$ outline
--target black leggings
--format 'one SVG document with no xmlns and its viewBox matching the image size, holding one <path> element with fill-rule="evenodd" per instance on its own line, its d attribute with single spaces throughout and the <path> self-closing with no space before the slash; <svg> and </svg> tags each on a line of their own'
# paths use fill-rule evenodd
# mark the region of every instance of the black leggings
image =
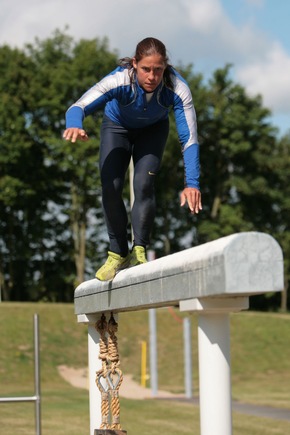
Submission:
<svg viewBox="0 0 290 435">
<path fill-rule="evenodd" d="M 133 187 L 134 191 L 134 202 L 131 213 L 131 221 L 134 237 L 134 244 L 146 247 L 149 243 L 149 239 L 155 216 L 155 202 L 154 183 L 156 174 L 159 170 L 169 130 L 169 123 L 168 119 L 159 122 L 147 127 L 128 130 L 112 121 L 105 115 L 101 129 L 100 160 L 99 164 L 101 177 L 103 209 L 110 242 L 110 250 L 123 256 L 128 254 L 128 243 L 127 232 L 128 218 L 122 195 L 125 177 L 132 155 L 134 167 Z"/>
</svg>

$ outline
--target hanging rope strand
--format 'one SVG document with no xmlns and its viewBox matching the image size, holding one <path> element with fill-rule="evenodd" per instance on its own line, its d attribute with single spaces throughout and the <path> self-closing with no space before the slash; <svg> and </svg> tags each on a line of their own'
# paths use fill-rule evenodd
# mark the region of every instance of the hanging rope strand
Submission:
<svg viewBox="0 0 290 435">
<path fill-rule="evenodd" d="M 118 348 L 118 342 L 116 334 L 118 330 L 118 324 L 115 320 L 112 313 L 108 323 L 108 357 L 111 363 L 110 370 L 108 374 L 108 379 L 110 386 L 111 408 L 112 420 L 111 425 L 111 429 L 117 429 L 121 430 L 120 417 L 120 410 L 119 391 L 121 384 L 123 380 L 123 376 L 122 372 L 119 368 L 120 364 Z"/>
<path fill-rule="evenodd" d="M 107 334 L 108 327 L 105 315 L 102 314 L 101 318 L 96 324 L 96 330 L 100 333 L 99 348 L 99 358 L 102 362 L 102 367 L 96 374 L 96 383 L 101 393 L 101 407 L 102 421 L 100 429 L 110 429 L 109 418 L 109 413 L 110 409 L 109 400 L 109 385 L 107 381 L 108 369 L 108 342 L 106 334 Z"/>
<path fill-rule="evenodd" d="M 96 372 L 96 383 L 101 393 L 101 406 L 102 422 L 100 428 L 101 429 L 121 430 L 120 417 L 120 410 L 119 391 L 123 378 L 122 372 L 119 368 L 120 364 L 118 348 L 118 342 L 116 334 L 118 330 L 118 325 L 111 312 L 111 316 L 108 323 L 107 323 L 105 314 L 102 314 L 101 319 L 97 322 L 95 326 L 100 336 L 99 345 L 99 358 L 102 362 L 102 366 L 100 370 Z M 109 420 L 110 412 L 111 410 L 111 425 Z"/>
</svg>

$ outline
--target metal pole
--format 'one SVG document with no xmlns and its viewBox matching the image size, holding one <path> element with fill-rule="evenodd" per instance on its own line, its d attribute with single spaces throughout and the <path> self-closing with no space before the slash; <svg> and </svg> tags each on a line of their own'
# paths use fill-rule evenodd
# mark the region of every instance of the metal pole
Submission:
<svg viewBox="0 0 290 435">
<path fill-rule="evenodd" d="M 149 309 L 149 318 L 150 340 L 150 377 L 152 393 L 152 396 L 155 397 L 158 395 L 158 381 L 157 358 L 157 342 L 156 313 L 156 309 L 152 308 L 154 309 Z"/>
<path fill-rule="evenodd" d="M 185 381 L 185 393 L 187 398 L 192 398 L 192 363 L 191 340 L 191 321 L 189 317 L 185 317 L 183 321 L 184 339 L 184 359 Z"/>
<path fill-rule="evenodd" d="M 201 435 L 232 435 L 231 387 L 230 346 L 230 336 L 229 315 L 227 312 L 218 314 L 199 314 L 198 327 L 199 363 L 200 397 L 200 415 Z"/>
<path fill-rule="evenodd" d="M 35 413 L 36 435 L 41 435 L 41 398 L 40 377 L 40 366 L 39 343 L 39 319 L 38 314 L 34 314 L 34 365 L 35 387 Z"/>
<path fill-rule="evenodd" d="M 18 396 L 20 397 L 0 397 L 0 403 L 4 403 L 23 402 L 35 402 L 36 400 L 36 396 L 24 396 L 22 397 Z"/>
<path fill-rule="evenodd" d="M 152 393 L 152 397 L 156 397 L 158 394 L 158 384 L 157 351 L 157 331 L 156 310 L 157 309 L 153 308 L 149 310 L 149 321 L 150 343 L 150 380 Z M 147 250 L 147 257 L 148 261 L 152 261 L 156 258 L 154 250 Z"/>
<path fill-rule="evenodd" d="M 41 435 L 41 406 L 40 371 L 39 336 L 39 324 L 38 315 L 34 314 L 33 328 L 34 332 L 34 392 L 35 392 L 34 396 L 14 397 L 0 397 L 0 403 L 25 402 L 35 402 L 35 421 L 36 435 Z"/>
<path fill-rule="evenodd" d="M 134 204 L 134 188 L 133 184 L 134 176 L 134 166 L 132 157 L 131 157 L 129 169 L 129 178 L 130 196 L 130 208 L 131 212 Z M 133 246 L 134 241 L 134 237 L 133 228 L 131 224 L 131 242 Z"/>
<path fill-rule="evenodd" d="M 147 345 L 146 341 L 142 341 L 141 344 L 141 386 L 145 388 L 146 387 L 147 373 Z"/>
</svg>

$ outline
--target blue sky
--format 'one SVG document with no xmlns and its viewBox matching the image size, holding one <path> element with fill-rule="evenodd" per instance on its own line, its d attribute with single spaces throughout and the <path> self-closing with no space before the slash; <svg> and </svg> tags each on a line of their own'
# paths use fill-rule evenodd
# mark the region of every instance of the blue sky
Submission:
<svg viewBox="0 0 290 435">
<path fill-rule="evenodd" d="M 239 25 L 246 21 L 251 20 L 256 27 L 267 34 L 268 34 L 269 38 L 274 40 L 276 39 L 282 41 L 285 46 L 289 51 L 290 47 L 289 22 L 290 5 L 288 0 L 256 0 L 251 1 L 237 0 L 223 0 L 222 2 L 227 12 L 236 24 Z"/>
<path fill-rule="evenodd" d="M 206 79 L 211 76 L 212 72 L 228 63 L 233 64 L 232 72 L 234 80 L 242 84 L 250 95 L 262 94 L 263 104 L 272 111 L 271 123 L 280 129 L 280 134 L 290 132 L 290 33 L 289 29 L 290 1 L 286 0 L 123 0 L 29 0 L 22 2 L 18 0 L 1 0 L 0 25 L 0 45 L 7 43 L 11 46 L 23 46 L 26 42 L 31 42 L 37 37 L 41 39 L 49 37 L 56 28 L 63 30 L 68 24 L 70 33 L 76 40 L 83 38 L 108 37 L 111 50 L 117 51 L 120 56 L 132 55 L 137 42 L 147 36 L 155 36 L 165 43 L 169 52 L 171 63 L 193 64 L 196 72 L 201 72 Z"/>
</svg>

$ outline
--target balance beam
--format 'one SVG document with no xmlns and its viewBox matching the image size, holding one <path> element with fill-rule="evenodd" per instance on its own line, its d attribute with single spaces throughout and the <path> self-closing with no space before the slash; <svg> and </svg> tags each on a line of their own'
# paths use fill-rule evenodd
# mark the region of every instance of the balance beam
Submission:
<svg viewBox="0 0 290 435">
<path fill-rule="evenodd" d="M 96 279 L 85 281 L 76 288 L 74 298 L 75 312 L 79 323 L 87 323 L 89 327 L 90 414 L 91 426 L 91 435 L 100 423 L 100 415 L 97 411 L 97 407 L 100 403 L 99 392 L 96 387 L 94 375 L 100 367 L 100 363 L 97 359 L 100 338 L 95 328 L 96 322 L 103 313 L 116 313 L 179 305 L 181 310 L 198 313 L 199 319 L 198 333 L 199 347 L 199 360 L 201 435 L 232 435 L 231 404 L 229 312 L 248 309 L 250 295 L 282 291 L 284 286 L 283 279 L 283 255 L 280 247 L 273 237 L 267 234 L 256 232 L 244 232 L 235 234 L 131 268 L 119 272 L 112 282 L 101 282 Z"/>
<path fill-rule="evenodd" d="M 76 315 L 94 313 L 134 311 L 144 309 L 178 305 L 181 300 L 210 297 L 232 297 L 279 291 L 283 288 L 282 280 L 283 274 L 283 258 L 281 248 L 273 238 L 267 234 L 255 232 L 235 234 L 195 247 L 128 269 L 119 272 L 113 281 L 100 282 L 96 278 L 80 284 L 76 289 L 74 298 Z"/>
</svg>

